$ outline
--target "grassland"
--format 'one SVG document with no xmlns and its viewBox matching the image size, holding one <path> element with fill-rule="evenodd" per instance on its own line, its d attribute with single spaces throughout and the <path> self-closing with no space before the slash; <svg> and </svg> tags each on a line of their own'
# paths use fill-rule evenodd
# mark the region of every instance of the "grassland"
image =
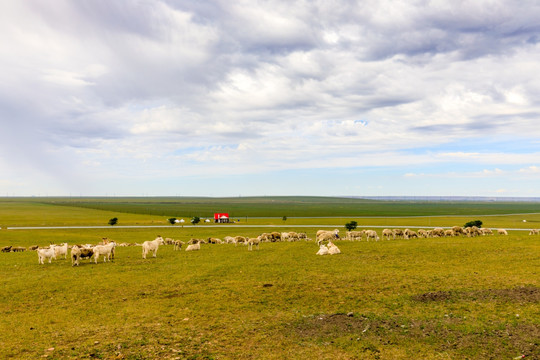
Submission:
<svg viewBox="0 0 540 360">
<path fill-rule="evenodd" d="M 316 257 L 317 246 L 310 242 L 262 244 L 259 251 L 248 252 L 245 247 L 230 245 L 204 245 L 199 252 L 175 252 L 170 245 L 160 248 L 157 258 L 142 260 L 140 247 L 118 248 L 115 262 L 94 264 L 84 260 L 80 268 L 72 268 L 69 260 L 54 260 L 52 264 L 38 265 L 35 252 L 0 253 L 0 344 L 1 358 L 32 359 L 45 357 L 55 359 L 306 359 L 510 359 L 523 355 L 530 359 L 540 358 L 540 239 L 521 231 L 510 231 L 510 235 L 475 238 L 449 238 L 368 242 L 338 242 L 342 255 Z M 120 208 L 108 210 L 26 201 L 0 205 L 0 245 L 12 244 L 26 246 L 53 242 L 94 243 L 105 236 L 120 242 L 140 242 L 154 238 L 158 232 L 163 236 L 178 238 L 260 234 L 269 228 L 227 226 L 191 227 L 19 230 L 5 230 L 5 224 L 81 224 L 86 218 L 90 224 L 103 224 L 114 214 L 122 221 L 149 225 L 165 219 L 163 215 L 119 212 Z M 472 218 L 466 214 L 456 217 L 405 218 L 403 212 L 399 218 L 369 218 L 365 221 L 386 225 L 390 221 L 418 222 L 419 226 L 427 227 L 426 221 L 438 222 L 432 226 L 451 226 Z M 279 230 L 281 225 L 315 225 L 322 221 L 338 223 L 353 218 L 349 215 L 336 218 L 248 219 L 249 224 L 269 224 Z M 528 226 L 539 220 L 535 214 L 481 218 L 493 227 Z M 298 228 L 314 236 L 315 228 Z"/>
</svg>

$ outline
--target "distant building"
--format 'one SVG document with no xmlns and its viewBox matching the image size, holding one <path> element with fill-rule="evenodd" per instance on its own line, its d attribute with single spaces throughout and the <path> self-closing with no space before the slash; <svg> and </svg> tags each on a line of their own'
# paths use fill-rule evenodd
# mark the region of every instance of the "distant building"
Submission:
<svg viewBox="0 0 540 360">
<path fill-rule="evenodd" d="M 214 216 L 214 222 L 217 223 L 228 223 L 230 222 L 228 213 L 215 213 Z"/>
</svg>

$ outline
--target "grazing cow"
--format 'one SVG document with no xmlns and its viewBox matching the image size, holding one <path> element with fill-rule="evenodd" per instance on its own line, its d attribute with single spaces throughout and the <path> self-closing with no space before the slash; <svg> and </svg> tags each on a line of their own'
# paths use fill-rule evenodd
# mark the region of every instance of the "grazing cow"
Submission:
<svg viewBox="0 0 540 360">
<path fill-rule="evenodd" d="M 163 245 L 165 243 L 164 242 L 163 238 L 159 235 L 152 241 L 147 241 L 143 242 L 142 247 L 142 255 L 143 259 L 146 259 L 146 255 L 150 252 L 153 252 L 153 257 L 157 257 L 157 252 L 159 245 Z"/>
<path fill-rule="evenodd" d="M 48 248 L 44 248 L 44 249 L 39 248 L 37 249 L 38 259 L 38 264 L 44 264 L 44 259 L 48 259 L 48 262 L 51 263 L 52 259 L 56 259 L 56 254 L 54 249 L 54 245 L 52 245 Z"/>
</svg>

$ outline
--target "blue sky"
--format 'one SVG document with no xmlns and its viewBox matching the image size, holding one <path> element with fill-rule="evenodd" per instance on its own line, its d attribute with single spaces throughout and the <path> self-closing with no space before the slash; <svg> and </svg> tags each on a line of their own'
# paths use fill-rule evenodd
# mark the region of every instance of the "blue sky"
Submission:
<svg viewBox="0 0 540 360">
<path fill-rule="evenodd" d="M 540 196 L 540 23 L 540 5 L 535 1 L 287 1 L 63 1 L 9 1 L 0 2 L 0 195 L 17 196 L 44 195 L 172 195 L 199 196 L 300 195 L 355 196 Z"/>
</svg>

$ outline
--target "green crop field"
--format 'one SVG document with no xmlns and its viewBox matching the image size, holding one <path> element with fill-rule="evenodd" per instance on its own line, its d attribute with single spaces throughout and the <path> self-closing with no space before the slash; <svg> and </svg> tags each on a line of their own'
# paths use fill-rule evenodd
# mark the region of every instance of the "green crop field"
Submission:
<svg viewBox="0 0 540 360">
<path fill-rule="evenodd" d="M 375 204 L 377 217 L 334 210 L 340 207 L 338 199 L 329 199 L 324 211 L 323 200 L 299 206 L 299 198 L 275 198 L 281 207 L 275 211 L 266 201 L 240 204 L 246 215 L 238 223 L 221 226 L 167 226 L 166 217 L 211 216 L 213 211 L 226 211 L 223 199 L 190 199 L 189 206 L 199 201 L 209 207 L 192 213 L 168 197 L 160 211 L 159 199 L 152 199 L 146 213 L 139 209 L 143 199 L 107 199 L 69 200 L 71 199 L 1 199 L 0 204 L 0 246 L 47 245 L 51 243 L 96 243 L 104 236 L 119 242 L 140 243 L 160 235 L 186 241 L 192 237 L 255 236 L 265 231 L 301 231 L 313 238 L 319 226 L 340 226 L 354 218 L 362 227 L 407 225 L 413 227 L 453 226 L 479 218 L 490 228 L 510 228 L 508 236 L 463 237 L 365 242 L 336 241 L 342 254 L 318 257 L 314 241 L 262 243 L 259 250 L 250 251 L 244 246 L 203 244 L 198 252 L 174 251 L 172 246 L 160 246 L 156 258 L 141 259 L 141 247 L 117 247 L 115 261 L 107 263 L 82 260 L 80 267 L 72 267 L 69 259 L 54 259 L 51 264 L 38 265 L 36 252 L 0 253 L 0 358 L 27 359 L 382 359 L 487 359 L 540 358 L 540 236 L 530 236 L 524 229 L 539 228 L 538 204 L 465 204 L 462 210 L 444 203 L 420 204 Z M 138 225 L 142 227 L 16 229 L 20 226 L 66 226 L 105 225 L 110 217 L 119 217 L 119 225 Z M 299 212 L 283 214 L 287 200 L 296 204 Z"/>
</svg>

